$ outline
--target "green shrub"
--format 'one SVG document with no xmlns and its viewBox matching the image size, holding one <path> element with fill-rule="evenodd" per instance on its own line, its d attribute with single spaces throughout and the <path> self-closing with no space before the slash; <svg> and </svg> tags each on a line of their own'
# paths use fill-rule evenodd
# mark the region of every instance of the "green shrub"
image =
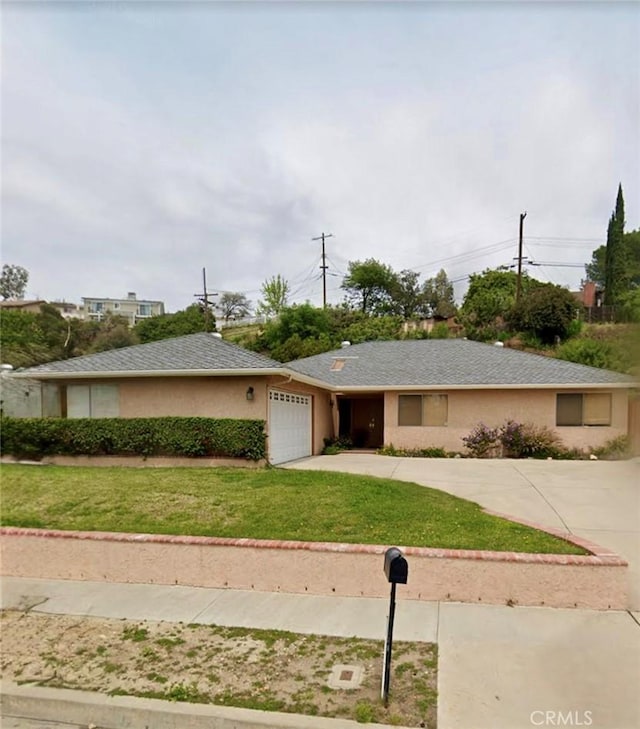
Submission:
<svg viewBox="0 0 640 729">
<path fill-rule="evenodd" d="M 345 450 L 349 450 L 353 448 L 353 444 L 351 440 L 348 436 L 341 436 L 337 438 L 324 438 L 324 447 L 321 454 L 324 455 L 336 455 Z"/>
<path fill-rule="evenodd" d="M 445 339 L 449 338 L 449 328 L 445 322 L 440 322 L 437 324 L 435 324 L 430 334 L 430 339 Z"/>
<path fill-rule="evenodd" d="M 568 341 L 559 347 L 556 352 L 557 358 L 568 361 L 593 367 L 608 369 L 614 369 L 615 365 L 613 361 L 614 357 L 613 347 L 607 342 L 581 338 Z"/>
<path fill-rule="evenodd" d="M 621 435 L 608 441 L 604 445 L 592 450 L 593 455 L 601 459 L 610 460 L 620 460 L 630 458 L 632 454 L 631 447 L 631 442 L 629 436 L 625 435 Z"/>
<path fill-rule="evenodd" d="M 263 420 L 220 419 L 189 417 L 156 418 L 63 419 L 55 418 L 31 419 L 2 418 L 2 452 L 20 457 L 39 458 L 48 455 L 90 455 L 187 456 L 232 457 L 259 460 L 266 457 L 266 439 Z"/>
<path fill-rule="evenodd" d="M 397 448 L 392 444 L 388 444 L 377 450 L 378 455 L 402 457 L 431 458 L 451 458 L 460 455 L 454 452 L 449 452 L 440 447 L 433 447 L 410 449 Z"/>
</svg>

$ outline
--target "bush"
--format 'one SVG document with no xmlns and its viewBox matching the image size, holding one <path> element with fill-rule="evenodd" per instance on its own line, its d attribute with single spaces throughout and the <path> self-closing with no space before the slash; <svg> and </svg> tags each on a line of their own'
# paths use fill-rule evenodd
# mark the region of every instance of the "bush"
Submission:
<svg viewBox="0 0 640 729">
<path fill-rule="evenodd" d="M 478 424 L 469 435 L 462 439 L 472 457 L 482 458 L 503 456 L 514 458 L 532 458 L 565 457 L 568 453 L 561 445 L 557 435 L 547 427 L 530 424 L 521 424 L 508 419 L 501 427 L 491 428 L 482 423 Z"/>
<path fill-rule="evenodd" d="M 497 453 L 498 445 L 499 429 L 495 428 L 491 428 L 480 422 L 471 432 L 468 436 L 462 438 L 463 443 L 470 452 L 471 456 L 479 458 L 494 457 L 499 454 Z"/>
<path fill-rule="evenodd" d="M 437 324 L 435 324 L 430 334 L 430 338 L 435 339 L 445 339 L 449 338 L 449 328 L 445 322 L 440 322 Z"/>
<path fill-rule="evenodd" d="M 568 341 L 559 347 L 556 352 L 557 358 L 568 361 L 593 367 L 608 369 L 614 369 L 614 355 L 612 346 L 607 342 L 583 338 L 585 339 L 575 339 Z"/>
<path fill-rule="evenodd" d="M 384 446 L 376 451 L 378 455 L 402 457 L 431 458 L 452 458 L 460 455 L 454 452 L 449 452 L 440 447 L 433 447 L 410 449 L 397 448 L 392 444 Z"/>
<path fill-rule="evenodd" d="M 336 455 L 345 450 L 349 450 L 353 448 L 353 444 L 350 438 L 346 436 L 342 436 L 338 438 L 324 438 L 324 447 L 321 454 L 324 455 Z"/>
<path fill-rule="evenodd" d="M 266 457 L 266 438 L 263 420 L 220 419 L 189 417 L 156 418 L 63 419 L 55 418 L 31 419 L 2 418 L 2 448 L 4 453 L 20 457 L 39 458 L 46 455 L 113 455 L 213 457 L 232 457 L 259 460 Z"/>
<path fill-rule="evenodd" d="M 609 460 L 621 460 L 630 458 L 632 454 L 630 437 L 626 435 L 622 435 L 610 440 L 602 446 L 592 450 L 592 453 L 600 459 Z"/>
<path fill-rule="evenodd" d="M 509 323 L 519 331 L 528 332 L 535 335 L 543 344 L 551 344 L 558 339 L 563 340 L 568 337 L 572 321 L 577 317 L 578 305 L 576 300 L 568 290 L 554 284 L 548 283 L 543 284 L 536 282 L 530 289 L 526 296 L 522 297 L 519 303 L 513 307 L 509 314 Z"/>
<path fill-rule="evenodd" d="M 498 438 L 503 448 L 503 455 L 512 458 L 544 458 L 556 456 L 560 450 L 558 437 L 553 431 L 543 426 L 535 426 L 531 424 L 521 424 L 508 420 L 500 429 Z"/>
</svg>

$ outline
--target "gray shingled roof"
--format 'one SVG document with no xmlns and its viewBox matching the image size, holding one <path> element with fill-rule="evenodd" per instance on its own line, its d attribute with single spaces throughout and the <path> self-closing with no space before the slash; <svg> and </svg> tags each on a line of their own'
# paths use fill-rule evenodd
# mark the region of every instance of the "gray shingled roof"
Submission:
<svg viewBox="0 0 640 729">
<path fill-rule="evenodd" d="M 252 352 L 218 338 L 209 333 L 198 333 L 180 337 L 127 347 L 45 364 L 26 370 L 30 376 L 36 377 L 49 373 L 69 373 L 70 375 L 83 373 L 140 372 L 156 371 L 221 370 L 265 369 L 282 368 L 281 364 L 260 354 Z"/>
<path fill-rule="evenodd" d="M 407 340 L 368 342 L 287 363 L 284 367 L 325 382 L 335 387 L 399 387 L 403 386 L 426 387 L 469 386 L 586 385 L 624 383 L 633 384 L 633 378 L 618 373 L 577 364 L 553 358 L 466 340 Z M 331 365 L 338 359 L 344 359 L 342 370 L 331 370 Z"/>
</svg>

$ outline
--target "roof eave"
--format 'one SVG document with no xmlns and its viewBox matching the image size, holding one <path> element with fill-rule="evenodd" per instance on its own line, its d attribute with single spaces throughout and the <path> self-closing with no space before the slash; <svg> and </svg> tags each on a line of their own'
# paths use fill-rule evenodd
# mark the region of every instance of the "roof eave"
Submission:
<svg viewBox="0 0 640 729">
<path fill-rule="evenodd" d="M 601 383 L 561 383 L 539 384 L 532 383 L 520 384 L 509 383 L 505 384 L 445 384 L 429 385 L 423 384 L 403 385 L 367 386 L 339 385 L 324 385 L 334 392 L 344 393 L 353 392 L 379 392 L 392 391 L 403 392 L 457 390 L 526 390 L 533 389 L 556 390 L 615 389 L 632 389 L 640 386 L 640 383 L 630 382 L 626 383 L 622 382 L 609 383 L 603 382 Z"/>
<path fill-rule="evenodd" d="M 106 379 L 139 378 L 170 377 L 203 377 L 277 375 L 283 374 L 288 375 L 289 371 L 279 368 L 268 368 L 206 369 L 170 370 L 133 370 L 111 371 L 85 371 L 77 372 L 71 371 L 43 372 L 26 371 L 12 373 L 12 377 L 42 380 L 58 379 Z"/>
</svg>

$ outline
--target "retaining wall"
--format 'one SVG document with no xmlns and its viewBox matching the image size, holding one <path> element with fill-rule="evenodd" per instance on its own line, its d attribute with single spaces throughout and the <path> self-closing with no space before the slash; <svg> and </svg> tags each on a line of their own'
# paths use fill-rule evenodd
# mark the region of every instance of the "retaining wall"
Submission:
<svg viewBox="0 0 640 729">
<path fill-rule="evenodd" d="M 1 574 L 36 578 L 170 584 L 321 595 L 387 597 L 390 591 L 382 570 L 385 546 L 92 532 L 72 532 L 6 527 L 0 529 Z M 583 539 L 570 538 L 593 553 L 587 556 L 533 554 L 401 547 L 409 564 L 409 583 L 402 587 L 402 599 L 605 609 L 627 609 L 627 563 L 615 554 Z"/>
</svg>

